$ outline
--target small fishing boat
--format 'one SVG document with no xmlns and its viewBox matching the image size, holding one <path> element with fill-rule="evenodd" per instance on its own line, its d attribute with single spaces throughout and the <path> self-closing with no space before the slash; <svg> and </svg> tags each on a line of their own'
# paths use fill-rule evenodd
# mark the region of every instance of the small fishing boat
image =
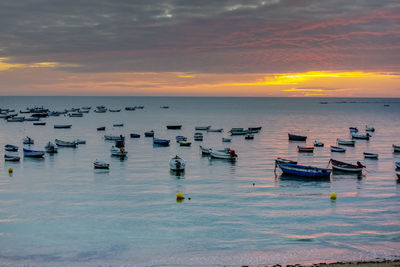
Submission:
<svg viewBox="0 0 400 267">
<path fill-rule="evenodd" d="M 99 161 L 97 160 L 92 164 L 94 164 L 94 168 L 97 169 L 109 169 L 109 165 L 111 165 L 103 161 Z"/>
<path fill-rule="evenodd" d="M 93 107 L 89 106 L 85 106 L 80 109 L 89 110 Z"/>
<path fill-rule="evenodd" d="M 32 150 L 23 148 L 24 157 L 31 157 L 40 158 L 44 156 L 45 152 L 45 151 Z"/>
<path fill-rule="evenodd" d="M 292 134 L 289 133 L 288 136 L 289 140 L 292 141 L 306 141 L 307 137 L 308 136 L 304 136 Z"/>
<path fill-rule="evenodd" d="M 314 178 L 326 178 L 330 177 L 331 172 L 332 171 L 328 169 L 315 167 L 311 166 L 307 166 L 276 161 L 276 166 L 277 166 L 281 169 L 284 174 L 286 174 L 303 177 Z"/>
<path fill-rule="evenodd" d="M 366 125 L 365 127 L 365 131 L 367 131 L 374 132 L 375 130 L 375 128 L 371 126 Z"/>
<path fill-rule="evenodd" d="M 89 113 L 89 110 L 84 110 L 82 109 L 77 112 L 79 113 L 83 113 L 81 114 L 85 113 Z"/>
<path fill-rule="evenodd" d="M 77 139 L 73 141 L 77 144 L 86 144 L 86 140 L 81 139 Z"/>
<path fill-rule="evenodd" d="M 118 124 L 113 124 L 113 127 L 122 127 L 125 125 L 122 123 Z"/>
<path fill-rule="evenodd" d="M 18 150 L 18 146 L 10 145 L 11 144 L 7 144 L 4 146 L 5 150 L 6 151 L 13 152 L 17 152 Z"/>
<path fill-rule="evenodd" d="M 344 148 L 340 147 L 331 145 L 330 148 L 331 148 L 331 152 L 344 152 L 347 150 Z"/>
<path fill-rule="evenodd" d="M 48 142 L 45 147 L 45 151 L 48 153 L 57 153 L 58 151 L 58 146 L 52 143 L 53 142 Z"/>
<path fill-rule="evenodd" d="M 238 155 L 236 154 L 234 150 L 230 150 L 232 149 L 222 151 L 218 150 L 210 149 L 210 155 L 212 158 L 225 159 L 233 161 L 237 160 Z"/>
<path fill-rule="evenodd" d="M 232 139 L 230 138 L 224 138 L 223 136 L 222 141 L 223 142 L 231 142 Z"/>
<path fill-rule="evenodd" d="M 195 130 L 209 130 L 211 127 L 212 126 L 195 126 Z"/>
<path fill-rule="evenodd" d="M 23 119 L 25 120 L 23 121 L 38 121 L 41 119 L 38 117 L 28 117 Z"/>
<path fill-rule="evenodd" d="M 176 140 L 177 142 L 182 141 L 187 141 L 187 138 L 184 136 L 176 136 Z"/>
<path fill-rule="evenodd" d="M 400 171 L 396 172 L 395 172 L 398 178 L 397 182 L 400 182 Z"/>
<path fill-rule="evenodd" d="M 150 131 L 148 131 L 144 133 L 145 137 L 154 137 L 154 131 L 152 130 Z"/>
<path fill-rule="evenodd" d="M 83 113 L 69 113 L 68 116 L 71 117 L 83 117 Z"/>
<path fill-rule="evenodd" d="M 98 105 L 100 106 L 96 106 L 96 109 L 103 109 L 107 108 L 103 105 Z"/>
<path fill-rule="evenodd" d="M 322 142 L 316 141 L 315 139 L 314 143 L 314 147 L 323 147 L 324 145 L 324 143 Z"/>
<path fill-rule="evenodd" d="M 155 138 L 153 136 L 153 145 L 164 146 L 169 146 L 170 140 Z"/>
<path fill-rule="evenodd" d="M 245 139 L 248 140 L 253 140 L 254 138 L 254 134 L 249 134 L 249 133 L 245 135 Z"/>
<path fill-rule="evenodd" d="M 123 140 L 125 139 L 123 135 L 118 135 L 120 136 L 114 135 L 104 135 L 105 140 L 112 140 L 116 141 L 119 140 Z"/>
<path fill-rule="evenodd" d="M 339 161 L 338 160 L 330 159 L 330 161 L 328 161 L 332 164 L 332 168 L 335 170 L 338 170 L 346 172 L 362 172 L 362 169 L 366 167 L 363 165 L 358 161 L 357 160 L 357 165 Z"/>
<path fill-rule="evenodd" d="M 110 112 L 119 112 L 122 110 L 120 109 L 109 109 Z"/>
<path fill-rule="evenodd" d="M 25 110 L 25 111 L 20 110 L 19 113 L 22 114 L 27 114 L 31 112 L 29 110 Z"/>
<path fill-rule="evenodd" d="M 202 153 L 203 154 L 210 154 L 210 149 L 212 148 L 208 148 L 201 146 L 199 146 Z"/>
<path fill-rule="evenodd" d="M 124 157 L 128 154 L 127 150 L 126 152 L 124 147 L 117 148 L 119 147 L 112 146 L 111 151 L 111 155 L 113 156 Z"/>
<path fill-rule="evenodd" d="M 76 148 L 78 144 L 74 141 L 65 141 L 57 139 L 55 139 L 55 142 L 57 146 L 62 147 L 71 147 Z"/>
<path fill-rule="evenodd" d="M 38 126 L 45 126 L 46 124 L 46 122 L 34 122 L 33 125 Z"/>
<path fill-rule="evenodd" d="M 372 136 L 368 133 L 364 134 L 357 133 L 353 133 L 351 134 L 353 139 L 357 139 L 370 140 L 368 139 Z"/>
<path fill-rule="evenodd" d="M 248 131 L 243 129 L 244 128 L 234 128 L 229 131 L 231 135 L 231 136 L 236 135 L 244 135 L 248 134 Z"/>
<path fill-rule="evenodd" d="M 394 152 L 400 152 L 400 145 L 397 145 L 394 144 L 392 145 Z"/>
<path fill-rule="evenodd" d="M 377 153 L 373 153 L 365 152 L 363 153 L 365 158 L 378 159 L 378 155 Z"/>
<path fill-rule="evenodd" d="M 395 163 L 396 168 L 400 168 L 400 161 L 396 162 Z"/>
<path fill-rule="evenodd" d="M 198 132 L 194 134 L 194 140 L 197 141 L 203 141 L 203 134 Z"/>
<path fill-rule="evenodd" d="M 165 109 L 169 109 L 169 106 L 162 106 L 159 108 Z"/>
<path fill-rule="evenodd" d="M 144 109 L 144 106 L 135 106 L 136 109 Z"/>
<path fill-rule="evenodd" d="M 222 128 L 216 129 L 210 129 L 212 128 L 208 129 L 205 131 L 210 132 L 221 132 L 224 130 Z"/>
<path fill-rule="evenodd" d="M 313 147 L 297 146 L 298 150 L 298 152 L 313 153 L 314 149 L 314 147 Z"/>
<path fill-rule="evenodd" d="M 73 126 L 70 124 L 68 125 L 54 125 L 54 129 L 69 129 Z"/>
<path fill-rule="evenodd" d="M 187 146 L 185 147 L 191 146 L 191 142 L 183 141 L 178 141 L 179 145 L 182 146 Z"/>
<path fill-rule="evenodd" d="M 4 157 L 5 161 L 11 161 L 15 162 L 20 161 L 20 157 L 18 156 L 14 156 L 5 154 Z"/>
<path fill-rule="evenodd" d="M 125 107 L 125 110 L 128 111 L 134 111 L 135 109 L 135 107 Z"/>
<path fill-rule="evenodd" d="M 107 112 L 107 108 L 102 108 L 100 109 L 98 108 L 93 111 L 96 113 L 106 113 Z"/>
<path fill-rule="evenodd" d="M 140 138 L 140 134 L 132 133 L 130 134 L 130 138 Z"/>
<path fill-rule="evenodd" d="M 35 117 L 44 118 L 49 116 L 49 114 L 47 113 L 34 113 L 36 114 L 32 114 L 31 117 Z"/>
<path fill-rule="evenodd" d="M 260 126 L 256 127 L 249 127 L 248 130 L 253 131 L 259 131 L 263 128 Z"/>
<path fill-rule="evenodd" d="M 337 138 L 337 144 L 340 145 L 353 146 L 355 145 L 355 141 L 353 140 L 345 140 Z"/>
<path fill-rule="evenodd" d="M 297 161 L 292 160 L 288 159 L 286 159 L 278 157 L 279 158 L 275 159 L 275 163 L 279 162 L 282 163 L 297 164 Z"/>
<path fill-rule="evenodd" d="M 169 161 L 170 169 L 173 171 L 184 171 L 185 167 L 185 161 L 177 155 Z"/>
<path fill-rule="evenodd" d="M 31 138 L 27 136 L 27 138 L 26 136 L 23 140 L 23 144 L 29 144 L 27 145 L 34 144 L 34 140 Z"/>
<path fill-rule="evenodd" d="M 103 127 L 99 127 L 98 126 L 97 131 L 105 131 L 106 127 L 104 126 Z"/>
<path fill-rule="evenodd" d="M 8 118 L 7 121 L 8 122 L 22 122 L 26 119 L 23 117 L 10 117 L 12 118 Z"/>
<path fill-rule="evenodd" d="M 356 127 L 349 127 L 350 133 L 357 133 L 358 132 L 358 128 Z"/>
<path fill-rule="evenodd" d="M 168 130 L 180 130 L 182 127 L 182 125 L 168 125 L 166 126 Z"/>
</svg>

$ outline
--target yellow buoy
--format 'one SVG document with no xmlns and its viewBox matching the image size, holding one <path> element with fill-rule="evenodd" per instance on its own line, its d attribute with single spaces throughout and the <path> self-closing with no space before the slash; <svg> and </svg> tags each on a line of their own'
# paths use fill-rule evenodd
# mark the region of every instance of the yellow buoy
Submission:
<svg viewBox="0 0 400 267">
<path fill-rule="evenodd" d="M 336 200 L 337 198 L 337 194 L 333 192 L 330 194 L 330 199 L 332 200 Z"/>
<path fill-rule="evenodd" d="M 182 193 L 180 192 L 179 191 L 176 195 L 177 200 L 181 200 L 185 198 L 184 197 Z"/>
<path fill-rule="evenodd" d="M 8 170 L 9 173 L 12 173 L 13 171 L 12 167 L 11 169 L 10 167 Z"/>
</svg>

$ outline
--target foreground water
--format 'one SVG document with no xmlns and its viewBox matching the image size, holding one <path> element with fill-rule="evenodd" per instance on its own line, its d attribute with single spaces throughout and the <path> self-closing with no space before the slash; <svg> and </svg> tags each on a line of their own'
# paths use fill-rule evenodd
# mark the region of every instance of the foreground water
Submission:
<svg viewBox="0 0 400 267">
<path fill-rule="evenodd" d="M 67 140 L 84 139 L 88 142 L 75 149 L 60 148 L 59 153 L 41 160 L 22 158 L 20 163 L 3 163 L 0 168 L 0 263 L 7 264 L 51 265 L 95 265 L 100 264 L 144 266 L 163 265 L 167 266 L 188 265 L 198 266 L 260 264 L 346 260 L 366 260 L 378 258 L 395 258 L 400 256 L 400 184 L 396 183 L 394 161 L 400 161 L 400 154 L 393 153 L 392 143 L 400 144 L 400 99 L 328 99 L 329 104 L 320 104 L 321 99 L 236 98 L 32 97 L 0 97 L 0 107 L 20 109 L 40 104 L 53 110 L 76 107 L 104 105 L 110 108 L 122 108 L 121 113 L 85 114 L 83 118 L 48 117 L 46 126 L 33 126 L 32 122 L 12 123 L 0 120 L 0 146 L 10 143 L 22 147 L 22 138 L 28 135 L 36 141 L 31 149 L 42 149 L 47 142 L 56 138 Z M 302 164 L 326 167 L 330 158 L 353 162 L 359 160 L 367 166 L 363 176 L 335 174 L 327 181 L 307 181 L 274 174 L 274 159 L 279 156 L 298 160 Z M 359 141 L 344 154 L 331 153 L 328 148 L 339 137 L 349 139 L 348 127 L 353 125 L 363 130 L 366 124 L 371 124 L 377 129 L 370 141 Z M 141 139 L 127 139 L 128 158 L 123 161 L 110 156 L 111 142 L 104 141 L 104 133 L 117 134 L 141 133 Z M 199 144 L 219 148 L 229 145 L 240 157 L 235 164 L 201 156 Z M 315 140 L 324 141 L 325 147 L 316 149 L 312 155 L 298 154 L 297 143 L 287 142 L 287 132 L 303 133 L 309 137 L 309 145 Z M 204 142 L 193 142 L 192 147 L 179 147 L 175 141 L 175 135 L 183 135 L 193 140 L 194 127 L 208 125 L 224 129 L 224 133 L 204 133 Z M 234 136 L 231 143 L 222 143 L 221 139 L 231 127 L 250 127 L 263 126 L 262 131 L 252 140 L 244 140 L 243 136 Z M 178 155 L 186 160 L 187 166 L 185 173 L 177 176 L 169 171 L 169 158 Z M 157 137 L 171 139 L 171 147 L 153 147 L 151 139 L 143 137 L 144 130 L 155 130 Z M 111 164 L 109 172 L 94 170 L 92 164 L 95 159 L 105 160 Z M 379 160 L 363 160 L 363 151 L 379 152 Z M 183 124 L 182 130 L 166 130 L 166 124 Z M 73 124 L 72 129 L 53 129 L 53 124 Z M 125 106 L 144 105 L 144 110 L 124 111 Z M 176 203 L 176 192 L 182 192 L 187 198 L 181 203 Z M 329 197 L 331 192 L 338 193 L 338 199 L 332 203 Z M 125 123 L 123 128 L 112 128 L 113 123 Z M 97 132 L 96 127 L 107 126 L 106 132 Z M 7 173 L 10 167 L 14 169 L 12 176 Z M 164 105 L 169 105 L 170 109 L 159 109 Z"/>
</svg>

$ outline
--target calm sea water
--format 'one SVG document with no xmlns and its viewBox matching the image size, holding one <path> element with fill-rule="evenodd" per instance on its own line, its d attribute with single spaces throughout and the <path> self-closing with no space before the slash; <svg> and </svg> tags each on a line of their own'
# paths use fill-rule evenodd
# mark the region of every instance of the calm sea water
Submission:
<svg viewBox="0 0 400 267">
<path fill-rule="evenodd" d="M 104 105 L 110 108 L 123 108 L 120 113 L 97 114 L 92 111 L 82 118 L 48 117 L 46 126 L 33 126 L 32 122 L 8 123 L 0 119 L 0 146 L 10 143 L 22 147 L 22 139 L 28 135 L 36 141 L 31 149 L 43 149 L 46 143 L 57 138 L 66 140 L 85 139 L 88 143 L 75 149 L 59 148 L 59 154 L 45 156 L 42 160 L 24 158 L 20 151 L 21 162 L 0 164 L 0 262 L 4 264 L 53 265 L 81 265 L 184 266 L 247 265 L 345 260 L 366 260 L 380 258 L 395 258 L 400 256 L 400 185 L 396 181 L 394 161 L 400 161 L 400 154 L 393 154 L 392 143 L 400 144 L 400 99 L 367 99 L 207 98 L 97 97 L 0 97 L 0 107 L 20 110 L 29 106 L 42 105 L 54 110 L 76 107 Z M 274 175 L 274 159 L 278 156 L 297 160 L 302 164 L 326 167 L 330 158 L 353 162 L 360 160 L 368 167 L 362 176 L 335 174 L 327 181 L 307 181 Z M 345 154 L 330 153 L 329 147 L 339 137 L 349 139 L 349 125 L 363 129 L 367 123 L 377 128 L 370 141 L 357 141 L 354 148 L 349 147 Z M 240 157 L 235 164 L 201 156 L 199 144 L 216 148 L 232 147 Z M 309 145 L 315 140 L 324 141 L 325 147 L 316 149 L 312 155 L 299 154 L 296 149 L 299 143 L 290 143 L 287 139 L 288 131 L 308 135 Z M 104 133 L 127 135 L 128 158 L 122 161 L 109 155 L 112 142 L 103 140 Z M 193 142 L 192 147 L 179 147 L 175 141 L 175 135 L 183 135 L 193 140 L 194 126 L 207 126 L 224 129 L 224 133 L 204 133 L 204 142 Z M 229 128 L 263 126 L 262 131 L 252 140 L 244 140 L 243 136 L 234 136 L 230 144 L 221 142 L 221 137 L 228 136 Z M 187 166 L 185 173 L 177 176 L 169 171 L 169 159 L 177 154 L 186 160 Z M 171 147 L 153 147 L 151 138 L 144 138 L 143 133 L 153 128 L 157 137 L 171 139 Z M 92 164 L 96 158 L 110 163 L 110 171 L 94 170 Z M 379 153 L 379 160 L 365 160 L 361 154 L 366 151 Z M 53 124 L 73 124 L 72 129 L 53 129 Z M 124 111 L 125 106 L 144 105 L 144 110 Z M 166 130 L 167 124 L 183 124 L 182 130 Z M 181 203 L 176 203 L 176 192 L 182 192 L 187 198 Z M 141 133 L 141 139 L 129 139 L 129 133 Z M 338 198 L 333 203 L 330 199 L 330 192 L 337 192 Z M 112 128 L 113 123 L 125 123 L 123 128 Z M 107 126 L 106 132 L 97 132 L 96 127 Z M 7 174 L 10 167 L 14 169 L 13 175 Z M 159 109 L 163 105 L 169 105 L 170 109 Z M 329 101 L 325 106 L 319 101 Z"/>
</svg>

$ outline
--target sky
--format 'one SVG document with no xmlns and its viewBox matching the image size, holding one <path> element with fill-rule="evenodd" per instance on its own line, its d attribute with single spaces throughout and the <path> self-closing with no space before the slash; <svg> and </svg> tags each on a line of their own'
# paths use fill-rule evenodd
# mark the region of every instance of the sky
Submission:
<svg viewBox="0 0 400 267">
<path fill-rule="evenodd" d="M 400 0 L 230 0 L 84 0 L 1 0 L 0 5 L 0 95 L 121 95 L 144 96 L 191 96 L 330 97 L 400 97 Z"/>
</svg>

